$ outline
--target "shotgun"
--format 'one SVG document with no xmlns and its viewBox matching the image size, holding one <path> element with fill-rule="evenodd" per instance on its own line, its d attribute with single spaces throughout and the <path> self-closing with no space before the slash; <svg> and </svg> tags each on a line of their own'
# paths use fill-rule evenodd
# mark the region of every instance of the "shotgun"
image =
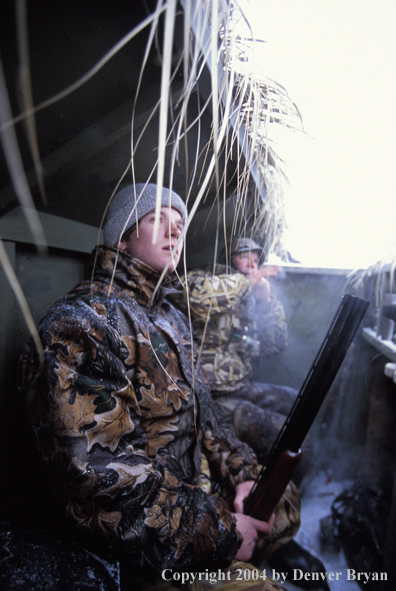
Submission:
<svg viewBox="0 0 396 591">
<path fill-rule="evenodd" d="M 366 312 L 370 302 L 346 293 L 343 298 L 311 368 L 308 373 L 291 410 L 273 445 L 266 464 L 262 469 L 253 488 L 244 503 L 244 513 L 260 520 L 268 521 L 278 504 L 289 481 L 301 457 L 301 446 L 332 384 Z"/>
</svg>

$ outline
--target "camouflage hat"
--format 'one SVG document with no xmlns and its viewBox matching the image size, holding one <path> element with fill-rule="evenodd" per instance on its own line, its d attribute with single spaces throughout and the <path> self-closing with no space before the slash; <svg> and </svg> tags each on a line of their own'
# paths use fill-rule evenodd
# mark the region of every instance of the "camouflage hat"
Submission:
<svg viewBox="0 0 396 591">
<path fill-rule="evenodd" d="M 231 241 L 230 245 L 229 250 L 230 255 L 232 255 L 248 251 L 257 251 L 260 255 L 263 251 L 263 247 L 261 246 L 253 240 L 249 238 L 238 238 Z"/>
</svg>

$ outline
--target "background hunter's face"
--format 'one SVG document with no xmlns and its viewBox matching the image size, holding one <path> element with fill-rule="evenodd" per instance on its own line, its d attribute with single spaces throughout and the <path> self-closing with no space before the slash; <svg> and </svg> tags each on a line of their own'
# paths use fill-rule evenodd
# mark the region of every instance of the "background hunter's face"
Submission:
<svg viewBox="0 0 396 591">
<path fill-rule="evenodd" d="M 246 275 L 253 271 L 257 269 L 259 264 L 259 254 L 255 251 L 247 251 L 239 253 L 232 255 L 232 260 L 233 264 L 237 267 L 239 271 Z"/>
<path fill-rule="evenodd" d="M 152 242 L 155 219 L 155 212 L 153 211 L 147 214 L 140 219 L 137 227 L 127 240 L 119 242 L 117 246 L 121 250 L 149 265 L 157 271 L 162 272 L 167 265 L 173 249 L 183 229 L 183 222 L 180 213 L 176 210 L 167 206 L 161 207 L 157 237 L 155 244 Z M 178 265 L 183 247 L 182 242 L 171 259 L 167 272 L 172 273 Z"/>
<path fill-rule="evenodd" d="M 232 261 L 235 267 L 237 267 L 239 271 L 246 275 L 253 271 L 257 270 L 259 266 L 259 261 L 260 257 L 258 253 L 254 251 L 248 251 L 232 255 Z M 270 265 L 266 264 L 261 268 L 262 276 L 267 278 L 270 277 L 276 277 L 279 272 L 279 266 L 275 265 Z"/>
</svg>

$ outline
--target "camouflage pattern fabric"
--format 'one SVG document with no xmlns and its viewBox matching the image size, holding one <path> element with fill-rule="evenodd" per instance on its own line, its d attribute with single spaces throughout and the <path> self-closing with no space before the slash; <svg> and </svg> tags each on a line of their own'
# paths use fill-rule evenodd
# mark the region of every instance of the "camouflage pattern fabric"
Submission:
<svg viewBox="0 0 396 591">
<path fill-rule="evenodd" d="M 208 493 L 208 478 L 201 460 L 205 455 L 212 480 L 222 494 L 234 490 L 236 485 L 257 475 L 259 466 L 251 449 L 219 426 L 192 340 L 187 319 L 167 298 L 175 290 L 171 282 L 166 282 L 156 291 L 159 274 L 146 265 L 112 248 L 99 247 L 94 279 L 82 283 L 53 306 L 37 328 L 44 350 L 44 367 L 40 366 L 36 349 L 30 341 L 20 358 L 19 389 L 43 464 L 45 482 L 58 504 L 59 513 L 67 516 L 73 528 L 90 536 L 127 562 L 135 574 L 141 566 L 151 573 L 161 573 L 164 568 L 189 571 L 228 567 L 241 541 L 233 517 L 221 496 Z M 198 486 L 204 477 L 206 488 Z"/>
<path fill-rule="evenodd" d="M 265 464 L 272 446 L 290 411 L 298 393 L 295 389 L 277 385 L 249 382 L 246 386 L 228 396 L 222 394 L 215 397 L 214 402 L 221 425 L 225 426 L 232 425 L 238 438 L 254 449 L 260 464 Z M 294 480 L 298 486 L 311 469 L 314 455 L 311 439 L 308 434 L 302 445 L 302 457 L 293 476 Z"/>
<path fill-rule="evenodd" d="M 269 357 L 277 354 L 287 346 L 287 325 L 283 307 L 275 297 L 271 296 L 270 301 L 257 303 L 252 294 L 252 288 L 249 279 L 239 272 L 231 272 L 226 266 L 218 265 L 214 274 L 208 271 L 196 270 L 190 271 L 182 280 L 184 284 L 184 299 L 179 302 L 186 312 L 188 308 L 186 301 L 188 299 L 194 328 L 201 346 L 201 356 L 203 365 L 213 392 L 221 394 L 237 391 L 248 383 L 253 373 L 252 358 L 256 356 Z"/>
</svg>

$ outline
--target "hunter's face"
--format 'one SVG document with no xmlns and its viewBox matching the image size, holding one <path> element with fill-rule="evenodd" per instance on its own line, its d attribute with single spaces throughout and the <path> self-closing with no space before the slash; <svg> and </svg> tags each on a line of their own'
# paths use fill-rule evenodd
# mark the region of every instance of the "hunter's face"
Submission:
<svg viewBox="0 0 396 591">
<path fill-rule="evenodd" d="M 239 271 L 246 275 L 258 269 L 259 263 L 259 256 L 257 252 L 253 251 L 248 251 L 232 255 L 232 260 L 233 264 L 237 267 Z"/>
<path fill-rule="evenodd" d="M 155 212 L 153 211 L 147 214 L 140 219 L 136 228 L 127 240 L 119 242 L 117 246 L 121 250 L 149 265 L 157 271 L 162 272 L 170 259 L 170 261 L 167 271 L 169 274 L 175 270 L 179 262 L 183 247 L 182 242 L 179 246 L 176 252 L 172 254 L 175 245 L 183 229 L 183 223 L 181 215 L 177 210 L 165 206 L 160 209 L 159 225 L 156 242 L 153 245 L 153 235 L 155 219 Z"/>
</svg>

